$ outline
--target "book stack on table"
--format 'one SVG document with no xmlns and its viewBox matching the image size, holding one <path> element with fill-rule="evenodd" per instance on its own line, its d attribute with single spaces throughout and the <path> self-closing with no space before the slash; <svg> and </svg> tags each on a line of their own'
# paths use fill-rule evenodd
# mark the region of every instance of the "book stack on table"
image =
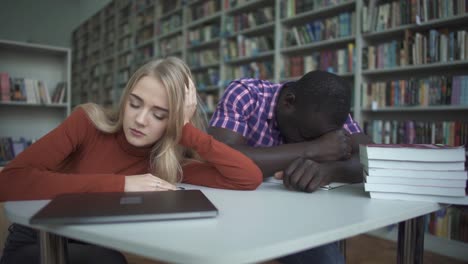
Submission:
<svg viewBox="0 0 468 264">
<path fill-rule="evenodd" d="M 443 145 L 423 144 L 369 144 L 360 146 L 360 161 L 363 166 L 364 181 L 365 191 L 370 192 L 370 198 L 398 200 L 427 201 L 452 204 L 463 204 L 468 205 L 468 197 L 466 193 L 467 183 L 467 172 L 465 168 L 466 153 L 464 146 L 456 147 Z"/>
</svg>

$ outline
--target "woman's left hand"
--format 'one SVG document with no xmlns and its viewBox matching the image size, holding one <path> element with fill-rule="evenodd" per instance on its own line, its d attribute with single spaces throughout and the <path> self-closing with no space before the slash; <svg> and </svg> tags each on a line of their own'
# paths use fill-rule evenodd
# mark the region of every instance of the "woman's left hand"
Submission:
<svg viewBox="0 0 468 264">
<path fill-rule="evenodd" d="M 185 88 L 185 94 L 184 115 L 184 125 L 190 122 L 190 121 L 194 114 L 197 106 L 197 102 L 196 89 L 194 84 L 192 80 L 190 78 L 189 81 L 189 86 Z"/>
</svg>

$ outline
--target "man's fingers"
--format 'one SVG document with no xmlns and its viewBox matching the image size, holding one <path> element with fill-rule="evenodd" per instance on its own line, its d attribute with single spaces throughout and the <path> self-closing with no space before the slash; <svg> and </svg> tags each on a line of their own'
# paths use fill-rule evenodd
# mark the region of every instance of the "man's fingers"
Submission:
<svg viewBox="0 0 468 264">
<path fill-rule="evenodd" d="M 309 192 L 313 192 L 319 188 L 322 181 L 322 180 L 318 172 L 318 164 L 314 164 L 314 172 L 315 172 L 312 178 L 304 190 L 304 191 Z"/>
<path fill-rule="evenodd" d="M 294 172 L 290 177 L 290 185 L 293 189 L 298 190 L 303 190 L 300 184 L 301 179 L 307 176 L 307 173 L 309 162 L 312 162 L 309 160 L 302 160 L 302 162 L 298 164 L 297 168 Z"/>
<path fill-rule="evenodd" d="M 298 158 L 291 163 L 284 172 L 283 183 L 285 186 L 285 187 L 289 189 L 291 186 L 291 177 L 294 172 L 301 163 L 303 159 L 302 158 Z"/>
</svg>

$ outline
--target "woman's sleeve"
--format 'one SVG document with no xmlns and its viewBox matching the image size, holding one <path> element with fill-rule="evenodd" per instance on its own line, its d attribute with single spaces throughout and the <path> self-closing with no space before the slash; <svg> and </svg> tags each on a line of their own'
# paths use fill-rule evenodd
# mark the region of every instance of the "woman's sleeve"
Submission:
<svg viewBox="0 0 468 264">
<path fill-rule="evenodd" d="M 184 166 L 183 171 L 183 182 L 191 184 L 200 185 L 217 188 L 245 190 L 252 190 L 257 188 L 261 183 L 263 179 L 261 171 L 253 161 L 238 151 L 218 141 L 211 136 L 201 131 L 190 124 L 186 124 L 183 129 L 183 134 L 181 144 L 184 146 L 195 150 L 207 162 L 192 162 Z"/>
<path fill-rule="evenodd" d="M 70 115 L 64 122 L 23 151 L 0 172 L 0 201 L 15 200 L 49 199 L 61 193 L 92 192 L 119 191 L 123 190 L 124 180 L 124 175 L 106 174 L 81 174 L 59 173 L 60 169 L 64 166 L 76 150 L 80 148 L 85 141 L 90 132 L 89 130 L 94 128 L 86 113 L 83 109 L 79 108 Z"/>
</svg>

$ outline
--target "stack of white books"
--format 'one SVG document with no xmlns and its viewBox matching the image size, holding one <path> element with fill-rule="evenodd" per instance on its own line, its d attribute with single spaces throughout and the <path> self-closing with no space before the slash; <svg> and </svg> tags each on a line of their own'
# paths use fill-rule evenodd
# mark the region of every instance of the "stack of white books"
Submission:
<svg viewBox="0 0 468 264">
<path fill-rule="evenodd" d="M 360 161 L 363 166 L 364 181 L 365 191 L 370 192 L 370 198 L 398 200 L 427 201 L 452 204 L 463 204 L 468 205 L 468 196 L 466 195 L 467 173 L 465 166 L 466 153 L 464 146 L 454 147 L 443 145 L 421 144 L 369 144 L 360 146 Z"/>
</svg>

